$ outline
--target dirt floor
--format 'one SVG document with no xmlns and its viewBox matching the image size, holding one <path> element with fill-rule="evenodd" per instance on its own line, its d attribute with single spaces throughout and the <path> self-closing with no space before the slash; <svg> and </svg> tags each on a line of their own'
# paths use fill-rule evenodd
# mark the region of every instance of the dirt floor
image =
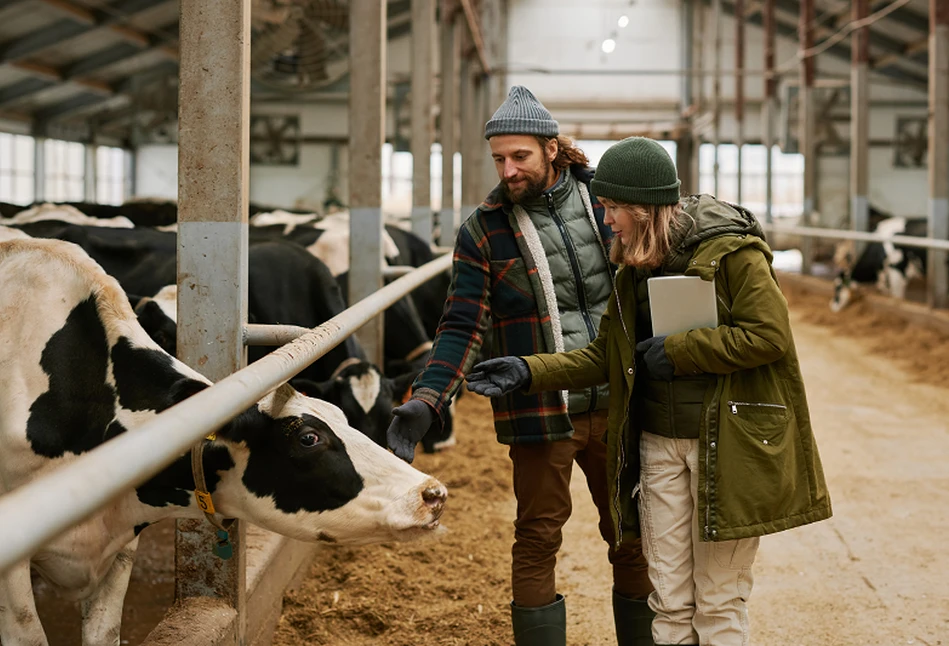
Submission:
<svg viewBox="0 0 949 646">
<path fill-rule="evenodd" d="M 750 605 L 753 643 L 763 646 L 891 646 L 913 644 L 949 646 L 949 557 L 946 550 L 949 518 L 949 390 L 936 384 L 949 384 L 949 338 L 871 312 L 859 303 L 834 316 L 824 298 L 788 290 L 796 343 L 804 371 L 812 417 L 835 509 L 833 519 L 762 539 Z M 514 506 L 506 448 L 495 442 L 487 400 L 471 395 L 459 402 L 458 444 L 446 453 L 418 456 L 415 466 L 440 478 L 451 490 L 444 523 L 448 530 L 439 540 L 358 548 L 326 548 L 318 554 L 305 581 L 284 598 L 284 613 L 273 642 L 277 645 L 390 646 L 509 645 L 509 575 Z M 569 643 L 573 646 L 607 646 L 614 643 L 606 553 L 595 529 L 595 512 L 578 470 L 574 478 L 574 514 L 567 526 L 558 569 L 559 588 L 567 597 Z M 161 524 L 144 532 L 126 608 L 122 644 L 139 644 L 170 603 L 173 591 L 171 524 Z M 60 601 L 39 583 L 37 599 L 53 646 L 78 644 L 76 604 Z"/>
</svg>

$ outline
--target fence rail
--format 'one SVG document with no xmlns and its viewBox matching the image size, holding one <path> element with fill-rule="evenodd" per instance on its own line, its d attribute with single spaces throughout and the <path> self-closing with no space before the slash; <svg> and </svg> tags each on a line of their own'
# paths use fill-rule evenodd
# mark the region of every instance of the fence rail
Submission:
<svg viewBox="0 0 949 646">
<path fill-rule="evenodd" d="M 783 226 L 761 223 L 762 228 L 769 233 L 796 235 L 804 237 L 810 237 L 875 242 L 891 242 L 905 246 L 945 251 L 949 251 L 949 240 L 943 240 L 902 235 L 884 236 L 873 233 L 812 227 L 803 227 Z"/>
<path fill-rule="evenodd" d="M 323 324 L 205 390 L 163 412 L 137 429 L 122 434 L 47 475 L 8 493 L 0 498 L 0 575 L 12 565 L 27 558 L 46 542 L 89 517 L 125 491 L 144 482 L 187 451 L 204 436 L 216 430 L 344 340 L 373 317 L 422 284 L 450 267 L 451 255 L 445 255 L 396 280 Z"/>
</svg>

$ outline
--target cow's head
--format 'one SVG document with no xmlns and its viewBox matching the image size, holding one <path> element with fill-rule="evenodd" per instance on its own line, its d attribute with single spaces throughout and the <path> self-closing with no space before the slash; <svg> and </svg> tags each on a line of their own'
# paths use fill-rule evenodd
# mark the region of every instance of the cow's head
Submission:
<svg viewBox="0 0 949 646">
<path fill-rule="evenodd" d="M 216 463 L 226 468 L 216 471 L 219 478 L 211 487 L 215 507 L 222 515 L 245 519 L 264 528 L 302 540 L 358 544 L 411 539 L 436 531 L 448 491 L 440 482 L 403 462 L 350 426 L 341 411 L 330 404 L 302 395 L 285 384 L 222 429 L 206 452 L 206 462 L 212 472 Z M 235 467 L 229 468 L 220 448 L 225 448 Z"/>
</svg>

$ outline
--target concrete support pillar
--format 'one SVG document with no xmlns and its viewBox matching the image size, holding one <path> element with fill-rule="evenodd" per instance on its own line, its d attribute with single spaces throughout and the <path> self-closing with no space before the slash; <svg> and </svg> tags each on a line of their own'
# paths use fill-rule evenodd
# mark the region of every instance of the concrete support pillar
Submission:
<svg viewBox="0 0 949 646">
<path fill-rule="evenodd" d="M 453 247 L 457 220 L 457 216 L 454 205 L 455 200 L 454 183 L 454 155 L 458 151 L 459 119 L 460 66 L 461 62 L 460 49 L 462 22 L 458 18 L 457 8 L 453 0 L 444 0 L 442 5 L 440 30 L 441 34 L 440 107 L 440 139 L 442 151 L 442 199 L 439 217 L 440 225 L 440 246 Z"/>
<path fill-rule="evenodd" d="M 94 144 L 85 144 L 84 149 L 84 201 L 95 203 L 97 202 L 97 146 Z"/>
<path fill-rule="evenodd" d="M 744 50 L 745 40 L 744 17 L 744 0 L 735 0 L 734 8 L 736 33 L 735 34 L 735 105 L 737 164 L 737 188 L 736 203 L 741 204 L 743 200 L 743 174 L 742 157 L 744 138 Z"/>
<path fill-rule="evenodd" d="M 799 152 L 804 156 L 803 199 L 802 225 L 813 226 L 812 216 L 816 207 L 817 184 L 814 110 L 813 94 L 815 61 L 813 57 L 806 54 L 813 44 L 813 33 L 812 26 L 814 15 L 813 0 L 802 0 L 800 5 L 799 24 L 799 35 L 800 49 L 805 53 L 800 62 L 799 109 Z M 802 261 L 802 273 L 810 274 L 812 265 L 812 245 L 810 237 L 802 237 L 801 243 Z"/>
<path fill-rule="evenodd" d="M 382 265 L 381 155 L 385 137 L 386 40 L 387 5 L 377 0 L 353 0 L 350 4 L 350 48 L 349 161 L 350 248 L 349 304 L 353 304 L 374 293 L 383 286 Z M 370 361 L 383 366 L 383 315 L 379 314 L 356 333 Z"/>
<path fill-rule="evenodd" d="M 766 165 L 765 169 L 766 195 L 765 221 L 770 224 L 773 220 L 772 206 L 773 202 L 773 149 L 775 138 L 775 119 L 777 112 L 776 87 L 774 55 L 775 49 L 775 33 L 774 0 L 765 0 L 763 9 L 764 31 L 764 67 L 765 71 L 764 84 L 764 100 L 762 104 L 762 117 L 763 135 L 762 139 L 766 150 Z"/>
<path fill-rule="evenodd" d="M 929 237 L 941 240 L 949 240 L 949 4 L 944 0 L 930 0 L 929 73 L 929 104 L 928 149 L 927 155 L 929 186 Z M 943 308 L 949 306 L 949 270 L 947 266 L 947 253 L 943 251 L 929 250 L 927 271 L 929 292 L 928 301 L 931 306 Z"/>
<path fill-rule="evenodd" d="M 869 116 L 869 27 L 862 27 L 855 30 L 852 35 L 850 154 L 851 230 L 865 232 L 869 230 L 868 186 Z M 863 20 L 868 14 L 869 0 L 854 0 L 852 7 L 852 17 L 854 21 Z"/>
<path fill-rule="evenodd" d="M 432 241 L 431 172 L 431 149 L 434 138 L 434 127 L 432 109 L 434 102 L 434 50 L 435 0 L 412 0 L 412 21 L 411 134 L 411 148 L 413 159 L 413 205 L 411 219 L 413 232 L 427 242 Z"/>
<path fill-rule="evenodd" d="M 180 3 L 179 139 L 178 170 L 178 307 L 177 346 L 180 359 L 215 382 L 243 367 L 247 361 L 241 332 L 247 318 L 247 265 L 249 150 L 249 88 L 250 0 L 186 0 Z M 245 528 L 238 521 L 229 533 L 234 556 L 224 561 L 211 553 L 216 538 L 214 528 L 204 520 L 178 520 L 176 536 L 176 599 L 180 602 L 192 597 L 220 597 L 237 610 L 236 640 L 244 644 L 245 620 Z"/>
</svg>

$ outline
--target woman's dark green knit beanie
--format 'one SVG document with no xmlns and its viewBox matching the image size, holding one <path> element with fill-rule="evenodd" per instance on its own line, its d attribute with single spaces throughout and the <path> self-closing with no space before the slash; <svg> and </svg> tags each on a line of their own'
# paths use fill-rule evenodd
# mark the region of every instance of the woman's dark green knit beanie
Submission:
<svg viewBox="0 0 949 646">
<path fill-rule="evenodd" d="M 603 155 L 597 167 L 591 185 L 592 193 L 598 197 L 631 204 L 648 204 L 661 205 L 678 203 L 680 196 L 680 184 L 673 161 L 664 148 L 657 141 L 642 137 L 630 137 L 611 146 Z"/>
</svg>

